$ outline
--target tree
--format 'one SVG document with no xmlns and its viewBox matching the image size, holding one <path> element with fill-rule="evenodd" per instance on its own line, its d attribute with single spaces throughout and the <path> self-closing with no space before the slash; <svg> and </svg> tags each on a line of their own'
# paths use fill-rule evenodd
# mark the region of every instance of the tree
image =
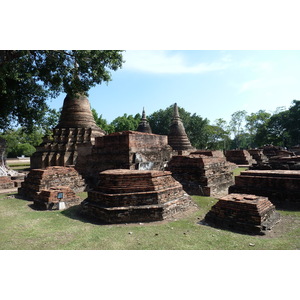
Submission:
<svg viewBox="0 0 300 300">
<path fill-rule="evenodd" d="M 39 145 L 42 141 L 42 137 L 46 135 L 52 135 L 52 128 L 56 126 L 58 122 L 60 113 L 54 109 L 49 109 L 46 113 L 45 117 L 39 127 L 34 126 L 30 133 L 24 129 L 20 127 L 16 129 L 11 129 L 7 130 L 3 133 L 0 136 L 6 140 L 7 144 L 7 157 L 14 157 L 23 155 L 30 156 L 36 151 L 35 147 Z"/>
<path fill-rule="evenodd" d="M 135 131 L 137 128 L 141 119 L 141 115 L 139 113 L 134 116 L 132 115 L 128 115 L 125 113 L 124 115 L 113 120 L 110 125 L 114 127 L 114 132 L 126 131 L 130 130 Z"/>
<path fill-rule="evenodd" d="M 106 119 L 102 118 L 102 113 L 99 117 L 95 109 L 92 108 L 91 110 L 95 121 L 97 125 L 107 133 L 107 134 L 115 132 L 115 129 L 113 125 L 109 124 L 108 124 Z"/>
<path fill-rule="evenodd" d="M 101 50 L 44 50 L 40 51 L 32 50 L 2 50 L 0 53 L 0 129 L 6 129 L 16 122 L 27 130 L 31 130 L 42 121 L 47 110 L 46 99 L 57 97 L 62 91 L 74 96 L 78 93 L 82 93 L 86 94 L 91 87 L 111 80 L 111 75 L 110 70 L 115 71 L 122 66 L 122 51 L 116 50 L 111 51 Z"/>
<path fill-rule="evenodd" d="M 263 127 L 266 126 L 267 122 L 270 118 L 271 114 L 266 112 L 265 110 L 260 110 L 256 113 L 251 113 L 250 115 L 246 116 L 246 128 L 248 129 L 250 141 L 249 147 L 251 148 L 255 147 L 260 146 L 260 142 L 256 137 L 258 130 L 263 130 Z"/>
<path fill-rule="evenodd" d="M 227 124 L 225 120 L 221 118 L 215 120 L 215 124 L 207 126 L 209 127 L 209 135 L 208 148 L 212 150 L 223 150 L 229 149 L 230 144 L 230 140 L 228 128 Z"/>
<path fill-rule="evenodd" d="M 231 115 L 231 119 L 229 125 L 230 131 L 233 133 L 234 137 L 235 144 L 232 146 L 235 148 L 239 148 L 240 146 L 240 136 L 243 131 L 243 130 L 242 126 L 246 116 L 247 112 L 244 110 L 240 111 L 238 111 L 234 113 Z"/>
</svg>

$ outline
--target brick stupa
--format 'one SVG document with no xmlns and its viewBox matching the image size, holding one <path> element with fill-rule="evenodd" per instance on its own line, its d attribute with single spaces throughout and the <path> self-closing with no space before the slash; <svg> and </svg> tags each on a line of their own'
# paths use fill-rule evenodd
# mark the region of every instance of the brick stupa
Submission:
<svg viewBox="0 0 300 300">
<path fill-rule="evenodd" d="M 103 222 L 110 223 L 147 222 L 158 221 L 169 218 L 180 212 L 185 211 L 195 206 L 190 197 L 183 190 L 181 184 L 172 177 L 170 172 L 156 171 L 146 171 L 118 169 L 116 170 L 108 170 L 100 173 L 98 187 L 93 190 L 88 192 L 88 198 L 81 203 L 81 210 L 82 214 L 99 220 Z"/>
<path fill-rule="evenodd" d="M 179 155 L 183 152 L 189 152 L 196 149 L 193 148 L 187 135 L 183 124 L 181 119 L 179 115 L 177 103 L 175 103 L 174 106 L 174 110 L 173 117 L 168 136 L 168 144 L 172 147 L 174 151 L 177 151 Z"/>
<path fill-rule="evenodd" d="M 143 107 L 142 117 L 140 122 L 136 131 L 141 132 L 148 133 L 152 133 L 152 130 L 148 121 L 146 117 L 145 111 Z"/>
<path fill-rule="evenodd" d="M 96 125 L 90 107 L 89 99 L 83 95 L 79 95 L 71 97 L 67 95 L 65 98 L 59 123 L 53 130 L 53 139 L 45 137 L 42 143 L 36 149 L 36 151 L 31 158 L 31 168 L 34 169 L 45 168 L 49 166 L 60 166 L 75 165 L 76 163 L 78 154 L 77 149 L 78 144 L 86 144 L 93 145 L 96 137 L 105 135 L 104 131 Z"/>
</svg>

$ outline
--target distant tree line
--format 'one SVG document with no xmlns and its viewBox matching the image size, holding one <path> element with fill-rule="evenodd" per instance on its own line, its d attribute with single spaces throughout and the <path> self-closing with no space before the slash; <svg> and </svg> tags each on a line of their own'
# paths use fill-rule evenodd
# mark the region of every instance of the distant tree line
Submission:
<svg viewBox="0 0 300 300">
<path fill-rule="evenodd" d="M 185 127 L 188 136 L 193 146 L 199 149 L 221 150 L 258 148 L 268 144 L 290 148 L 291 147 L 300 144 L 300 101 L 295 99 L 289 109 L 279 108 L 273 113 L 269 113 L 264 110 L 249 114 L 244 110 L 232 113 L 229 123 L 220 117 L 212 123 L 207 119 L 195 114 L 188 112 L 183 108 L 179 107 L 179 113 Z M 57 125 L 60 113 L 54 109 L 49 109 L 45 117 L 39 126 L 34 127 L 32 131 L 28 133 L 22 128 L 5 130 L 0 136 L 7 140 L 8 153 L 8 157 L 14 157 L 22 155 L 31 156 L 35 151 L 35 147 L 40 144 L 44 135 L 51 135 L 53 127 Z M 141 119 L 141 115 L 138 113 L 134 116 L 125 114 L 116 118 L 110 123 L 100 115 L 92 108 L 92 112 L 97 125 L 108 133 L 130 130 L 136 130 Z M 173 113 L 173 106 L 170 106 L 165 109 L 161 109 L 151 114 L 147 118 L 154 134 L 168 135 Z"/>
</svg>

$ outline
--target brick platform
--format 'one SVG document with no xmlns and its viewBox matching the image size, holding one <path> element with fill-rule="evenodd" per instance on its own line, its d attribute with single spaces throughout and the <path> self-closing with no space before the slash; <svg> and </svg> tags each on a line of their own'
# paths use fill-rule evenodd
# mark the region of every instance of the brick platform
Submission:
<svg viewBox="0 0 300 300">
<path fill-rule="evenodd" d="M 279 207 L 288 208 L 293 208 L 300 209 L 300 171 L 282 170 L 249 170 L 241 173 L 240 175 L 235 177 L 235 184 L 229 188 L 229 193 L 253 194 L 268 197 L 270 201 L 274 204 Z"/>
<path fill-rule="evenodd" d="M 251 165 L 257 162 L 253 159 L 253 158 L 248 151 L 244 150 L 229 150 L 225 152 L 226 159 L 229 161 L 238 165 Z"/>
<path fill-rule="evenodd" d="M 81 203 L 81 213 L 87 216 L 96 218 L 104 222 L 113 223 L 146 222 L 157 221 L 166 219 L 180 212 L 186 211 L 195 205 L 187 194 L 183 190 L 181 184 L 173 179 L 170 172 L 130 170 L 119 169 L 101 172 L 99 178 L 100 178 L 98 187 L 88 193 L 88 198 Z"/>
<path fill-rule="evenodd" d="M 18 194 L 27 199 L 33 200 L 37 194 L 38 194 L 43 190 L 51 188 L 51 187 L 64 186 L 70 187 L 74 192 L 80 192 L 84 191 L 86 186 L 84 181 L 77 171 L 72 166 L 66 167 L 55 166 L 53 167 L 48 167 L 45 169 L 35 169 L 31 170 L 18 190 Z"/>
<path fill-rule="evenodd" d="M 235 194 L 231 194 L 224 197 L 220 198 L 218 202 L 212 207 L 205 217 L 205 221 L 209 224 L 216 227 L 253 234 L 264 234 L 266 230 L 270 230 L 280 219 L 280 215 L 275 210 L 275 206 L 269 201 L 267 197 L 255 196 L 256 195 Z"/>
<path fill-rule="evenodd" d="M 173 156 L 168 165 L 168 170 L 172 172 L 172 176 L 182 184 L 184 189 L 188 194 L 193 195 L 212 196 L 214 197 L 228 194 L 228 187 L 232 185 L 234 182 L 232 170 L 237 166 L 226 161 L 225 157 L 216 157 L 197 154 L 191 154 L 187 156 Z"/>
<path fill-rule="evenodd" d="M 14 181 L 11 180 L 11 177 L 7 176 L 0 176 L 0 188 L 1 190 L 6 189 L 11 189 L 15 187 Z"/>
<path fill-rule="evenodd" d="M 34 205 L 37 209 L 44 210 L 52 210 L 63 209 L 61 208 L 63 205 L 63 208 L 68 208 L 72 206 L 80 204 L 81 200 L 79 197 L 77 197 L 73 190 L 69 187 L 61 186 L 57 186 L 59 187 L 53 187 L 47 190 L 41 190 L 34 198 Z"/>
</svg>

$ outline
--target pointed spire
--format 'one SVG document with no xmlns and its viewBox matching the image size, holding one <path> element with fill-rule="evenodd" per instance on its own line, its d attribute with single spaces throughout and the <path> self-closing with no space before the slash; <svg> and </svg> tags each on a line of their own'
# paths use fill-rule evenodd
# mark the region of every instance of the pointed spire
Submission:
<svg viewBox="0 0 300 300">
<path fill-rule="evenodd" d="M 169 145 L 174 149 L 172 150 L 189 150 L 193 148 L 191 144 L 185 131 L 185 129 L 179 114 L 177 103 L 175 103 L 174 106 L 174 111 L 173 116 L 172 123 L 170 127 L 170 131 L 168 137 L 168 141 Z"/>
<path fill-rule="evenodd" d="M 175 103 L 174 106 L 173 120 L 177 120 L 180 119 L 178 108 L 177 103 Z"/>
<path fill-rule="evenodd" d="M 149 123 L 148 123 L 145 112 L 145 110 L 143 107 L 142 117 L 140 122 L 136 131 L 141 132 L 148 133 L 152 133 L 152 130 Z"/>
</svg>

